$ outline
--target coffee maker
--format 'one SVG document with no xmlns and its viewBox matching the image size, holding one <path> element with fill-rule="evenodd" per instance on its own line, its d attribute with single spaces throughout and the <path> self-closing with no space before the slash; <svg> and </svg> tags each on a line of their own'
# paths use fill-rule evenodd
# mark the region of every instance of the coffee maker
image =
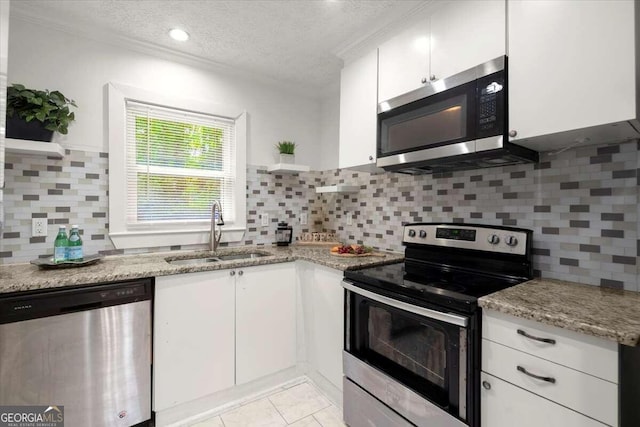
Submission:
<svg viewBox="0 0 640 427">
<path fill-rule="evenodd" d="M 277 246 L 287 246 L 291 243 L 293 230 L 291 226 L 290 226 L 285 222 L 279 222 L 277 227 L 276 234 L 276 242 Z"/>
</svg>

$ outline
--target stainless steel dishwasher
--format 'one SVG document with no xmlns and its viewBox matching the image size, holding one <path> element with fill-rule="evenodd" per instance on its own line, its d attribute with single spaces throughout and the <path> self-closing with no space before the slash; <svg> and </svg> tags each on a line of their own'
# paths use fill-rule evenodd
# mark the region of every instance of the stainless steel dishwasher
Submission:
<svg viewBox="0 0 640 427">
<path fill-rule="evenodd" d="M 130 426 L 148 422 L 151 417 L 151 309 L 152 279 L 26 293 L 16 293 L 0 298 L 0 405 L 63 405 L 65 426 Z"/>
</svg>

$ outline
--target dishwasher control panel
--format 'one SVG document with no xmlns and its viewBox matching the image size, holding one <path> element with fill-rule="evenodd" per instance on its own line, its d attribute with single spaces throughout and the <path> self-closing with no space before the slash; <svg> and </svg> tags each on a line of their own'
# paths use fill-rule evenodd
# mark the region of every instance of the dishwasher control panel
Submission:
<svg viewBox="0 0 640 427">
<path fill-rule="evenodd" d="M 33 292 L 17 293 L 0 298 L 0 324 L 58 315 L 82 311 L 100 309 L 106 307 L 151 299 L 152 278 L 127 282 L 100 284 L 71 288 L 59 288 Z"/>
</svg>

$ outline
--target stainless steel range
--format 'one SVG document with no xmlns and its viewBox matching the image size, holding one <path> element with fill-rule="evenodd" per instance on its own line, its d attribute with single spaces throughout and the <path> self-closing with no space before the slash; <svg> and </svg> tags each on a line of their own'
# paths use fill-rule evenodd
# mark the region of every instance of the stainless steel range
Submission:
<svg viewBox="0 0 640 427">
<path fill-rule="evenodd" d="M 404 230 L 405 262 L 347 272 L 342 286 L 346 289 L 344 372 L 344 420 L 350 427 L 379 426 L 423 426 L 427 427 L 479 426 L 479 417 L 481 319 L 478 298 L 532 278 L 531 250 L 532 232 L 524 229 L 464 224 L 421 223 L 406 225 Z"/>
</svg>

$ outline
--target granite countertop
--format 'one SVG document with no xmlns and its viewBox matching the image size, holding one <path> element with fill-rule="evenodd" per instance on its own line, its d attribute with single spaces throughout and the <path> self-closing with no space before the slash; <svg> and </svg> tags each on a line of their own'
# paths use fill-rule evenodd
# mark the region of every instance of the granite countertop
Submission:
<svg viewBox="0 0 640 427">
<path fill-rule="evenodd" d="M 342 271 L 392 263 L 401 262 L 404 258 L 403 254 L 385 252 L 383 256 L 344 258 L 331 255 L 328 247 L 307 247 L 294 245 L 289 247 L 253 246 L 220 249 L 216 252 L 202 251 L 177 251 L 149 254 L 109 256 L 95 264 L 78 268 L 48 269 L 44 270 L 30 264 L 11 264 L 0 267 L 0 294 L 25 291 L 118 281 L 140 278 L 253 266 L 301 260 L 305 260 Z M 261 252 L 269 254 L 260 258 L 189 265 L 181 265 L 169 264 L 165 259 L 202 258 L 219 255 L 244 253 Z"/>
<path fill-rule="evenodd" d="M 605 288 L 551 279 L 535 279 L 478 299 L 479 305 L 484 308 L 570 330 L 631 346 L 639 345 L 640 338 L 640 293 Z"/>
</svg>

